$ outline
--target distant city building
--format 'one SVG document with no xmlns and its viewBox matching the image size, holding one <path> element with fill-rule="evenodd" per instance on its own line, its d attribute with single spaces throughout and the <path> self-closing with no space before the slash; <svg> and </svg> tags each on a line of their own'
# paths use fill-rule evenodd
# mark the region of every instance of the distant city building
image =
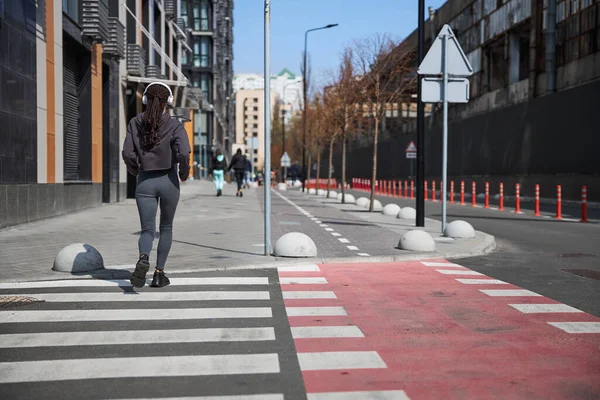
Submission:
<svg viewBox="0 0 600 400">
<path fill-rule="evenodd" d="M 302 77 L 294 74 L 285 67 L 279 74 L 271 76 L 271 84 L 270 89 L 275 95 L 278 101 L 283 102 L 287 107 L 295 112 L 300 111 L 302 104 Z M 233 79 L 233 87 L 234 91 L 245 90 L 264 90 L 264 75 L 254 74 L 243 74 L 236 74 Z"/>
</svg>

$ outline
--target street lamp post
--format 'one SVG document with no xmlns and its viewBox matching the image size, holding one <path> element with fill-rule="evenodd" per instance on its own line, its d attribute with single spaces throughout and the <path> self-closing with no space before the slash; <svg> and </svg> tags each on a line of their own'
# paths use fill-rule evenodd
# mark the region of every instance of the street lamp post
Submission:
<svg viewBox="0 0 600 400">
<path fill-rule="evenodd" d="M 282 157 L 286 151 L 285 146 L 286 142 L 285 131 L 285 115 L 286 109 L 282 108 L 281 112 L 281 116 L 282 136 Z M 287 177 L 287 166 L 284 166 L 283 177 L 282 182 L 286 183 Z"/>
<path fill-rule="evenodd" d="M 333 27 L 338 26 L 337 22 L 336 24 L 329 24 L 325 26 L 317 28 L 310 29 L 305 32 L 304 50 L 303 59 L 303 141 L 302 158 L 303 176 L 302 189 L 303 193 L 306 190 L 305 187 L 307 172 L 308 170 L 306 166 L 306 152 L 307 118 L 307 84 L 306 80 L 307 68 L 307 43 L 308 33 L 319 30 L 328 29 Z"/>
</svg>

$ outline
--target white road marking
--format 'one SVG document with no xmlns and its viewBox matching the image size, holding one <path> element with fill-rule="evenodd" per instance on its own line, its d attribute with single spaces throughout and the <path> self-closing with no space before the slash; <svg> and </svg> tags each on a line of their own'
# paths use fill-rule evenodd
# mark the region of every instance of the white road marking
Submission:
<svg viewBox="0 0 600 400">
<path fill-rule="evenodd" d="M 389 391 L 367 391 L 345 392 L 314 393 L 307 394 L 307 400 L 410 400 L 410 399 L 403 390 L 391 390 Z"/>
<path fill-rule="evenodd" d="M 53 346 L 110 345 L 134 344 L 169 343 L 224 342 L 241 341 L 256 341 L 275 340 L 274 327 L 259 327 L 257 328 L 218 328 L 196 329 L 158 330 L 103 331 L 52 332 L 34 333 L 6 334 L 0 335 L 0 348 L 11 348 L 32 347 Z"/>
<path fill-rule="evenodd" d="M 338 238 L 338 240 L 342 243 L 350 243 L 350 241 L 348 239 L 344 238 Z"/>
<path fill-rule="evenodd" d="M 325 228 L 325 230 L 329 232 L 333 232 L 335 230 L 332 228 Z"/>
<path fill-rule="evenodd" d="M 278 267 L 278 272 L 307 272 L 320 271 L 320 270 L 319 266 L 315 264 L 310 264 L 312 265 L 306 265 L 288 266 Z"/>
<path fill-rule="evenodd" d="M 388 367 L 376 351 L 349 351 L 347 352 L 325 352 L 303 353 L 298 353 L 298 358 L 301 370 L 304 371 L 318 370 L 359 369 L 382 368 Z"/>
<path fill-rule="evenodd" d="M 332 235 L 336 237 L 342 236 L 341 235 L 341 234 L 336 232 L 331 232 Z"/>
<path fill-rule="evenodd" d="M 313 338 L 357 338 L 364 337 L 363 333 L 357 326 L 309 326 L 305 327 L 293 327 L 291 328 L 293 339 Z"/>
<path fill-rule="evenodd" d="M 115 399 L 118 400 L 285 400 L 283 394 L 260 394 L 256 395 L 242 395 L 220 396 L 205 396 L 183 397 L 159 398 L 147 398 L 125 399 Z M 385 397 L 383 400 L 387 400 Z"/>
<path fill-rule="evenodd" d="M 286 307 L 286 312 L 289 317 L 310 316 L 343 316 L 348 315 L 343 307 L 334 306 L 332 307 Z"/>
<path fill-rule="evenodd" d="M 328 283 L 326 279 L 327 278 L 319 277 L 281 277 L 279 278 L 280 284 L 326 284 Z"/>
<path fill-rule="evenodd" d="M 128 287 L 132 286 L 129 280 L 112 280 L 90 279 L 73 279 L 71 280 L 37 281 L 27 282 L 22 282 L 0 283 L 0 289 L 46 288 L 69 287 L 116 287 L 114 286 Z M 209 278 L 170 278 L 171 286 L 192 286 L 196 285 L 200 286 L 207 285 L 269 285 L 268 277 L 211 277 Z M 146 281 L 149 284 L 151 280 Z"/>
<path fill-rule="evenodd" d="M 26 297 L 30 297 L 49 302 L 128 302 L 151 301 L 200 301 L 223 300 L 270 300 L 270 295 L 268 291 L 193 291 L 189 292 L 151 292 L 87 293 L 49 293 L 27 294 L 19 294 Z"/>
<path fill-rule="evenodd" d="M 318 224 L 321 224 L 323 222 L 319 220 L 315 220 L 314 222 Z"/>
<path fill-rule="evenodd" d="M 259 307 L 251 308 L 177 308 L 171 309 L 167 308 L 153 309 L 114 309 L 64 310 L 42 310 L 10 311 L 2 312 L 2 318 L 0 324 L 7 323 L 54 322 L 93 321 L 117 321 L 140 320 L 183 320 L 229 318 L 272 318 L 272 310 L 268 307 Z"/>
<path fill-rule="evenodd" d="M 368 253 L 356 253 L 360 256 L 366 257 L 370 256 Z"/>
<path fill-rule="evenodd" d="M 461 283 L 466 284 L 508 284 L 508 283 L 495 279 L 461 279 L 457 278 L 456 280 Z"/>
<path fill-rule="evenodd" d="M 48 382 L 49 381 L 68 380 L 140 377 L 161 377 L 218 375 L 280 373 L 278 354 L 234 354 L 230 355 L 173 356 L 165 357 L 139 357 L 78 359 L 11 362 L 0 362 L 0 383 Z"/>
<path fill-rule="evenodd" d="M 462 266 L 454 263 L 444 262 L 421 262 L 421 264 L 422 264 L 429 267 L 464 267 Z"/>
<path fill-rule="evenodd" d="M 360 249 L 356 246 L 351 245 L 346 247 L 349 248 L 347 249 L 354 251 L 356 251 Z"/>
<path fill-rule="evenodd" d="M 579 313 L 583 311 L 567 305 L 565 304 L 508 304 L 512 307 L 523 313 Z"/>
<path fill-rule="evenodd" d="M 470 270 L 460 270 L 454 269 L 456 270 L 450 270 L 436 269 L 437 272 L 448 275 L 485 275 L 478 272 Z"/>
<path fill-rule="evenodd" d="M 551 325 L 564 331 L 568 333 L 600 333 L 600 322 L 547 322 Z"/>
<path fill-rule="evenodd" d="M 336 299 L 337 297 L 333 291 L 289 291 L 286 290 L 282 291 L 283 299 Z"/>
<path fill-rule="evenodd" d="M 479 291 L 489 296 L 496 297 L 537 297 L 542 295 L 533 292 L 528 290 L 512 289 L 487 290 L 480 290 Z"/>
</svg>

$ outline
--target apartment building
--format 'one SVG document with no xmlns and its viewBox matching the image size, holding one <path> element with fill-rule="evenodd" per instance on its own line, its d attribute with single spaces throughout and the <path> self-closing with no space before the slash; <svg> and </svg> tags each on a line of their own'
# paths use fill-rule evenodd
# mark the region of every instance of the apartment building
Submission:
<svg viewBox="0 0 600 400">
<path fill-rule="evenodd" d="M 187 92 L 188 105 L 193 109 L 194 123 L 193 129 L 195 141 L 194 149 L 195 161 L 201 165 L 208 167 L 214 151 L 218 148 L 229 158 L 233 137 L 234 117 L 232 88 L 233 66 L 233 0 L 181 0 L 180 9 L 181 22 L 188 37 L 188 44 L 192 51 L 183 53 L 182 66 L 183 72 L 190 82 L 190 87 Z"/>
</svg>

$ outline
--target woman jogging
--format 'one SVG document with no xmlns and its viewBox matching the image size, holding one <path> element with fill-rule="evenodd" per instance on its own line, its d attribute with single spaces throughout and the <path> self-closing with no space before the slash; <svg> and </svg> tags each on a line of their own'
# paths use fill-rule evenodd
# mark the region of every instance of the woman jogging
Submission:
<svg viewBox="0 0 600 400">
<path fill-rule="evenodd" d="M 220 149 L 216 149 L 215 156 L 213 159 L 212 166 L 212 173 L 217 193 L 217 197 L 221 196 L 224 182 L 224 174 L 227 164 L 223 155 Z"/>
<path fill-rule="evenodd" d="M 173 97 L 170 88 L 162 82 L 153 82 L 147 86 L 141 101 L 146 105 L 146 110 L 129 121 L 123 148 L 122 156 L 129 172 L 137 177 L 136 200 L 141 226 L 141 233 L 138 244 L 140 254 L 134 271 L 130 279 L 132 285 L 139 288 L 144 286 L 150 265 L 149 255 L 152 249 L 156 226 L 156 213 L 160 205 L 160 234 L 157 251 L 156 269 L 153 276 L 151 287 L 163 287 L 169 285 L 169 280 L 164 273 L 164 268 L 172 243 L 172 229 L 175 213 L 180 197 L 180 188 L 179 179 L 183 181 L 187 180 L 190 170 L 189 160 L 191 151 L 187 134 L 181 123 L 166 112 L 167 105 L 172 105 Z"/>
<path fill-rule="evenodd" d="M 236 196 L 243 197 L 243 193 L 242 188 L 246 166 L 246 157 L 242 154 L 242 150 L 238 148 L 237 152 L 233 157 L 230 163 L 228 170 L 234 169 L 235 176 L 237 184 L 237 191 Z"/>
</svg>

